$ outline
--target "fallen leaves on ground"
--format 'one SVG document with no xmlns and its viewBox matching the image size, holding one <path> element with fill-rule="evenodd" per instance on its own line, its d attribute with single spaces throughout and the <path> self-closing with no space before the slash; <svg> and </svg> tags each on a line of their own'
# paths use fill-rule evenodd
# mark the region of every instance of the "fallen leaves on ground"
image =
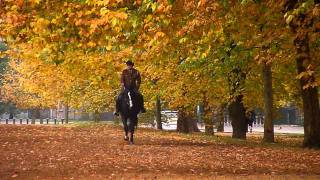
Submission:
<svg viewBox="0 0 320 180">
<path fill-rule="evenodd" d="M 320 151 L 295 147 L 271 146 L 230 143 L 220 138 L 211 138 L 198 135 L 192 136 L 163 132 L 147 129 L 137 129 L 135 145 L 128 145 L 123 139 L 123 133 L 120 127 L 104 124 L 85 126 L 69 126 L 5 125 L 0 125 L 0 177 L 7 178 L 58 178 L 76 178 L 94 177 L 98 179 L 109 177 L 111 178 L 132 177 L 154 178 L 163 177 L 209 177 L 223 175 L 231 176 L 238 175 L 320 175 Z"/>
</svg>

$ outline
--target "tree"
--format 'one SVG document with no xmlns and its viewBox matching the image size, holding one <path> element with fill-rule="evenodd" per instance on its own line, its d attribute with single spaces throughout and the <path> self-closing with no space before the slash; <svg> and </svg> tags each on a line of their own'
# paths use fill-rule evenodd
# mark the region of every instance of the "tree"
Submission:
<svg viewBox="0 0 320 180">
<path fill-rule="evenodd" d="M 4 77 L 4 75 L 8 67 L 9 58 L 6 56 L 5 55 L 4 53 L 8 50 L 8 48 L 6 44 L 0 40 L 0 55 L 1 55 L 4 54 L 4 58 L 0 56 L 0 84 L 3 85 Z M 3 97 L 1 97 L 0 102 L 0 114 L 7 113 L 5 112 L 9 113 L 9 119 L 13 119 L 14 115 L 18 112 L 18 110 L 15 105 L 11 102 L 5 102 L 3 101 Z M 3 94 L 2 92 L 1 95 Z"/>
<path fill-rule="evenodd" d="M 285 19 L 286 17 L 286 22 L 290 27 L 295 35 L 294 43 L 296 52 L 296 65 L 300 84 L 301 94 L 303 104 L 304 120 L 304 129 L 305 133 L 304 140 L 304 146 L 309 147 L 320 147 L 320 113 L 319 104 L 318 85 L 315 76 L 315 71 L 317 64 L 314 59 L 311 55 L 310 48 L 310 42 L 315 41 L 310 38 L 319 38 L 319 25 L 320 9 L 319 7 L 320 1 L 307 0 L 305 1 L 284 1 L 284 8 L 286 12 Z"/>
<path fill-rule="evenodd" d="M 213 111 L 218 107 L 227 104 L 233 122 L 234 138 L 245 138 L 246 124 L 245 116 L 246 110 L 261 107 L 267 116 L 266 121 L 265 139 L 272 140 L 272 109 L 294 102 L 297 106 L 301 104 L 295 81 L 294 55 L 293 48 L 297 51 L 297 62 L 306 122 L 306 137 L 305 144 L 309 144 L 318 138 L 317 132 L 312 129 L 319 127 L 316 120 L 318 108 L 317 101 L 320 70 L 316 59 L 319 55 L 319 28 L 318 1 L 311 0 L 299 1 L 282 1 L 284 5 L 275 0 L 265 1 L 213 1 L 215 2 L 193 0 L 165 1 L 106 1 L 92 0 L 84 1 L 38 1 L 1 1 L 1 35 L 9 45 L 10 69 L 5 77 L 6 81 L 3 87 L 7 100 L 19 101 L 21 106 L 44 107 L 55 107 L 58 101 L 75 108 L 81 108 L 97 113 L 112 108 L 115 96 L 119 90 L 118 76 L 122 68 L 122 61 L 127 58 L 133 58 L 143 75 L 144 81 L 141 91 L 147 96 L 147 106 L 155 105 L 157 96 L 167 103 L 170 109 L 181 109 L 179 124 L 184 123 L 183 119 L 192 119 L 195 106 L 203 103 L 205 111 L 206 133 L 213 132 L 213 125 L 210 120 Z M 283 6 L 287 7 L 286 21 L 294 32 L 288 34 L 281 10 Z M 296 35 L 295 44 L 290 43 L 290 39 Z M 315 114 L 308 113 L 309 105 Z M 61 13 L 61 6 L 66 10 Z"/>
<path fill-rule="evenodd" d="M 273 112 L 272 114 L 273 108 L 273 103 L 272 84 L 272 79 L 271 64 L 265 63 L 263 68 L 264 86 L 264 101 L 265 105 L 264 107 L 265 111 L 264 128 L 264 141 L 269 142 L 274 142 L 274 133 L 273 116 Z"/>
<path fill-rule="evenodd" d="M 114 73 L 116 67 L 119 69 L 120 62 L 114 64 L 110 62 L 116 59 L 122 59 L 130 54 L 130 48 L 124 47 L 121 39 L 125 37 L 120 34 L 122 28 L 128 25 L 127 21 L 119 22 L 119 20 L 125 20 L 127 16 L 125 11 L 120 7 L 112 11 L 103 8 L 106 6 L 111 7 L 115 5 L 107 3 L 101 4 L 95 1 L 81 2 L 69 2 L 53 1 L 49 2 L 41 1 L 17 1 L 13 2 L 9 1 L 1 2 L 2 9 L 1 14 L 2 20 L 1 28 L 6 30 L 1 32 L 1 37 L 5 37 L 7 43 L 11 45 L 8 54 L 11 58 L 10 66 L 12 70 L 8 71 L 6 77 L 6 82 L 3 88 L 7 100 L 18 102 L 21 107 L 55 107 L 59 102 L 63 102 L 75 108 L 83 107 L 88 111 L 96 111 L 100 112 L 111 108 L 114 96 L 116 87 L 117 74 Z M 71 10 L 61 14 L 61 7 Z M 101 18 L 99 22 L 91 19 L 95 16 Z M 97 6 L 102 11 L 90 11 Z M 105 31 L 101 31 L 98 26 L 104 27 Z M 119 36 L 112 36 L 118 31 Z M 120 42 L 112 46 L 110 43 Z M 78 10 L 76 14 L 71 9 Z M 99 38 L 103 36 L 108 38 Z"/>
<path fill-rule="evenodd" d="M 155 110 L 156 117 L 157 129 L 162 130 L 162 126 L 161 115 L 161 101 L 159 96 L 157 96 L 156 103 L 156 112 Z"/>
</svg>

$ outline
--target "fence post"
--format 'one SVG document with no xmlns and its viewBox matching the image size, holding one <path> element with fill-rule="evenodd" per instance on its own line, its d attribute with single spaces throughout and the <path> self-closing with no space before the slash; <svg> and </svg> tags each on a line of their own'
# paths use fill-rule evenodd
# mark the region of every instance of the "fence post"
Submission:
<svg viewBox="0 0 320 180">
<path fill-rule="evenodd" d="M 20 124 L 22 124 L 22 119 L 20 119 Z"/>
<path fill-rule="evenodd" d="M 13 119 L 13 124 L 15 124 L 15 119 Z"/>
<path fill-rule="evenodd" d="M 64 122 L 64 118 L 62 118 L 61 121 L 62 125 Z"/>
<path fill-rule="evenodd" d="M 27 119 L 27 124 L 29 124 L 29 119 L 27 117 L 26 121 Z"/>
<path fill-rule="evenodd" d="M 40 119 L 40 124 L 43 124 L 43 119 Z"/>
<path fill-rule="evenodd" d="M 57 119 L 55 117 L 54 119 L 54 124 L 58 123 L 57 122 Z"/>
<path fill-rule="evenodd" d="M 37 119 L 31 119 L 31 124 L 35 124 L 36 120 Z"/>
<path fill-rule="evenodd" d="M 8 119 L 6 119 L 6 124 L 8 124 Z"/>
<path fill-rule="evenodd" d="M 49 118 L 47 118 L 46 121 L 47 124 L 49 124 Z"/>
</svg>

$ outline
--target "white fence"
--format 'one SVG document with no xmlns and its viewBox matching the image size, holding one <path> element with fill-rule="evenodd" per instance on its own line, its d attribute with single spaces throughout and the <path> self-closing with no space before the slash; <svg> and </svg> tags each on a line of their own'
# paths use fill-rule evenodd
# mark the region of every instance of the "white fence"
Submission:
<svg viewBox="0 0 320 180">
<path fill-rule="evenodd" d="M 0 119 L 0 124 L 54 124 L 52 125 L 58 124 L 62 124 L 66 123 L 64 119 L 24 119 L 20 118 L 22 119 Z"/>
</svg>

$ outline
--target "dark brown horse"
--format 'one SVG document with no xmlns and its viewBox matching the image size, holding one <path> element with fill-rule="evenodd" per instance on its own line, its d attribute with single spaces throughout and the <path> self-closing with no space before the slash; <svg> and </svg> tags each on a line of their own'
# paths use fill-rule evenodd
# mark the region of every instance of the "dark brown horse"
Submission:
<svg viewBox="0 0 320 180">
<path fill-rule="evenodd" d="M 141 110 L 142 104 L 140 96 L 140 94 L 134 90 L 131 90 L 125 89 L 121 95 L 120 100 L 119 108 L 120 115 L 122 120 L 125 133 L 125 140 L 129 140 L 130 144 L 134 144 L 134 134 L 135 126 L 136 128 L 138 122 L 138 118 L 137 116 Z M 130 133 L 130 138 L 128 135 L 129 131 Z"/>
</svg>

